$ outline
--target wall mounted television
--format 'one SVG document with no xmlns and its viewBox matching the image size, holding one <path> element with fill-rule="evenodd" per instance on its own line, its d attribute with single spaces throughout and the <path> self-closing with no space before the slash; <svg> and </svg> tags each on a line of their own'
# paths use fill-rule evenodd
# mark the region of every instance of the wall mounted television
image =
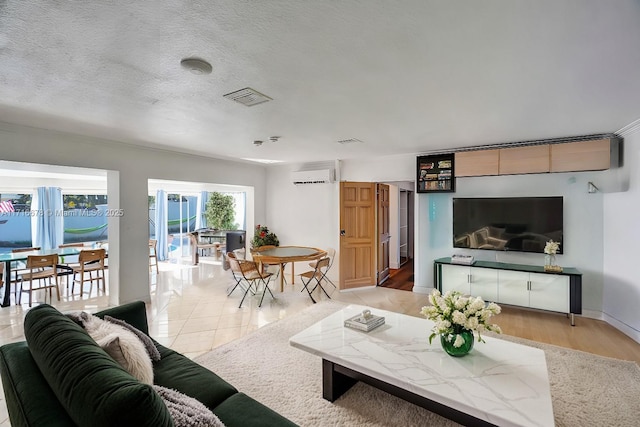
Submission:
<svg viewBox="0 0 640 427">
<path fill-rule="evenodd" d="M 563 252 L 563 197 L 522 197 L 500 198 L 453 198 L 453 247 L 461 248 L 544 253 L 544 248 L 547 241 L 552 240 L 561 243 L 559 253 Z"/>
</svg>

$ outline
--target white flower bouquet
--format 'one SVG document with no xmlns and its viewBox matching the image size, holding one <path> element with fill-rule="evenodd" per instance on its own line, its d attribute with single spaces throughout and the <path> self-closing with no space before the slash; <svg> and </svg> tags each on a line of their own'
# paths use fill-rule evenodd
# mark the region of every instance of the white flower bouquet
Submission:
<svg viewBox="0 0 640 427">
<path fill-rule="evenodd" d="M 465 329 L 476 333 L 478 342 L 484 342 L 481 336 L 481 332 L 490 331 L 498 333 L 502 332 L 498 325 L 489 323 L 491 316 L 501 313 L 501 307 L 492 302 L 488 304 L 480 297 L 465 296 L 457 291 L 448 291 L 443 295 L 435 288 L 429 296 L 430 306 L 423 306 L 420 313 L 430 320 L 434 321 L 435 325 L 429 338 L 430 345 L 436 335 L 458 334 L 454 343 L 454 347 L 460 347 L 465 343 L 460 335 Z"/>
<path fill-rule="evenodd" d="M 544 253 L 547 254 L 553 255 L 557 254 L 558 251 L 561 243 L 550 240 L 546 243 L 544 250 Z"/>
</svg>

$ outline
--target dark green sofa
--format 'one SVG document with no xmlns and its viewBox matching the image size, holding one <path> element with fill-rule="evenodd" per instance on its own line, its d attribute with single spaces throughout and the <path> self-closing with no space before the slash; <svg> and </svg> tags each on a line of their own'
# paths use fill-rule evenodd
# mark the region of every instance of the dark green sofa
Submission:
<svg viewBox="0 0 640 427">
<path fill-rule="evenodd" d="M 25 319 L 25 341 L 0 346 L 0 372 L 10 419 L 12 426 L 172 426 L 173 422 L 164 403 L 151 386 L 140 383 L 104 352 L 82 328 L 51 306 L 44 304 L 30 310 Z M 292 422 L 241 392 L 215 374 L 180 354 L 157 343 L 162 359 L 154 364 L 154 382 L 161 386 L 174 389 L 197 399 L 211 409 L 226 426 L 296 426 Z M 123 320 L 147 334 L 148 326 L 144 302 L 135 302 L 96 313 L 100 318 L 108 315 Z"/>
</svg>

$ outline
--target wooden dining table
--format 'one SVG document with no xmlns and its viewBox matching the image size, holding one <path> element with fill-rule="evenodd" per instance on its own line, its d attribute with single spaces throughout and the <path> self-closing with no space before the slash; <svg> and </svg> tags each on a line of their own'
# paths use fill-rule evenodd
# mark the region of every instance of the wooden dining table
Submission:
<svg viewBox="0 0 640 427">
<path fill-rule="evenodd" d="M 279 246 L 274 248 L 264 250 L 257 252 L 252 252 L 253 260 L 261 264 L 278 264 L 280 269 L 279 279 L 280 285 L 280 291 L 283 292 L 284 286 L 284 265 L 291 262 L 291 281 L 293 285 L 295 275 L 294 262 L 311 261 L 322 258 L 327 255 L 326 251 L 314 247 L 296 246 Z"/>
<path fill-rule="evenodd" d="M 12 253 L 6 253 L 0 254 L 0 263 L 4 263 L 4 295 L 2 299 L 1 307 L 6 307 L 10 305 L 11 276 L 12 264 L 21 261 L 26 262 L 29 256 L 36 255 L 46 255 L 57 254 L 61 258 L 65 256 L 71 256 L 78 255 L 82 249 L 91 249 L 91 247 L 66 247 L 64 248 L 58 248 L 54 249 L 29 251 Z M 62 258 L 58 262 L 63 263 Z"/>
</svg>

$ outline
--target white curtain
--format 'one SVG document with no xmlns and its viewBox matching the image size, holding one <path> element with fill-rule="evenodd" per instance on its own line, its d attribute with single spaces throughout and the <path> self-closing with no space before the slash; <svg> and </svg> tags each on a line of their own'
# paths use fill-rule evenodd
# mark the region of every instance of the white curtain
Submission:
<svg viewBox="0 0 640 427">
<path fill-rule="evenodd" d="M 234 197 L 235 205 L 235 222 L 239 224 L 238 230 L 245 230 L 246 218 L 246 193 L 242 192 L 243 193 L 225 193 L 230 195 Z"/>
<path fill-rule="evenodd" d="M 163 261 L 168 258 L 168 201 L 166 192 L 163 190 L 158 190 L 156 196 L 155 223 L 156 231 L 155 235 L 157 240 L 157 256 L 158 260 Z"/>
<path fill-rule="evenodd" d="M 63 201 L 61 189 L 54 187 L 38 187 L 33 196 L 31 211 L 32 217 L 32 245 L 44 249 L 52 249 L 56 248 L 63 243 L 64 234 L 63 213 Z"/>
<path fill-rule="evenodd" d="M 205 214 L 206 210 L 206 205 L 208 201 L 208 197 L 209 193 L 206 191 L 202 191 L 198 197 L 196 217 L 196 221 L 195 228 L 196 230 L 207 227 L 207 222 Z"/>
</svg>

